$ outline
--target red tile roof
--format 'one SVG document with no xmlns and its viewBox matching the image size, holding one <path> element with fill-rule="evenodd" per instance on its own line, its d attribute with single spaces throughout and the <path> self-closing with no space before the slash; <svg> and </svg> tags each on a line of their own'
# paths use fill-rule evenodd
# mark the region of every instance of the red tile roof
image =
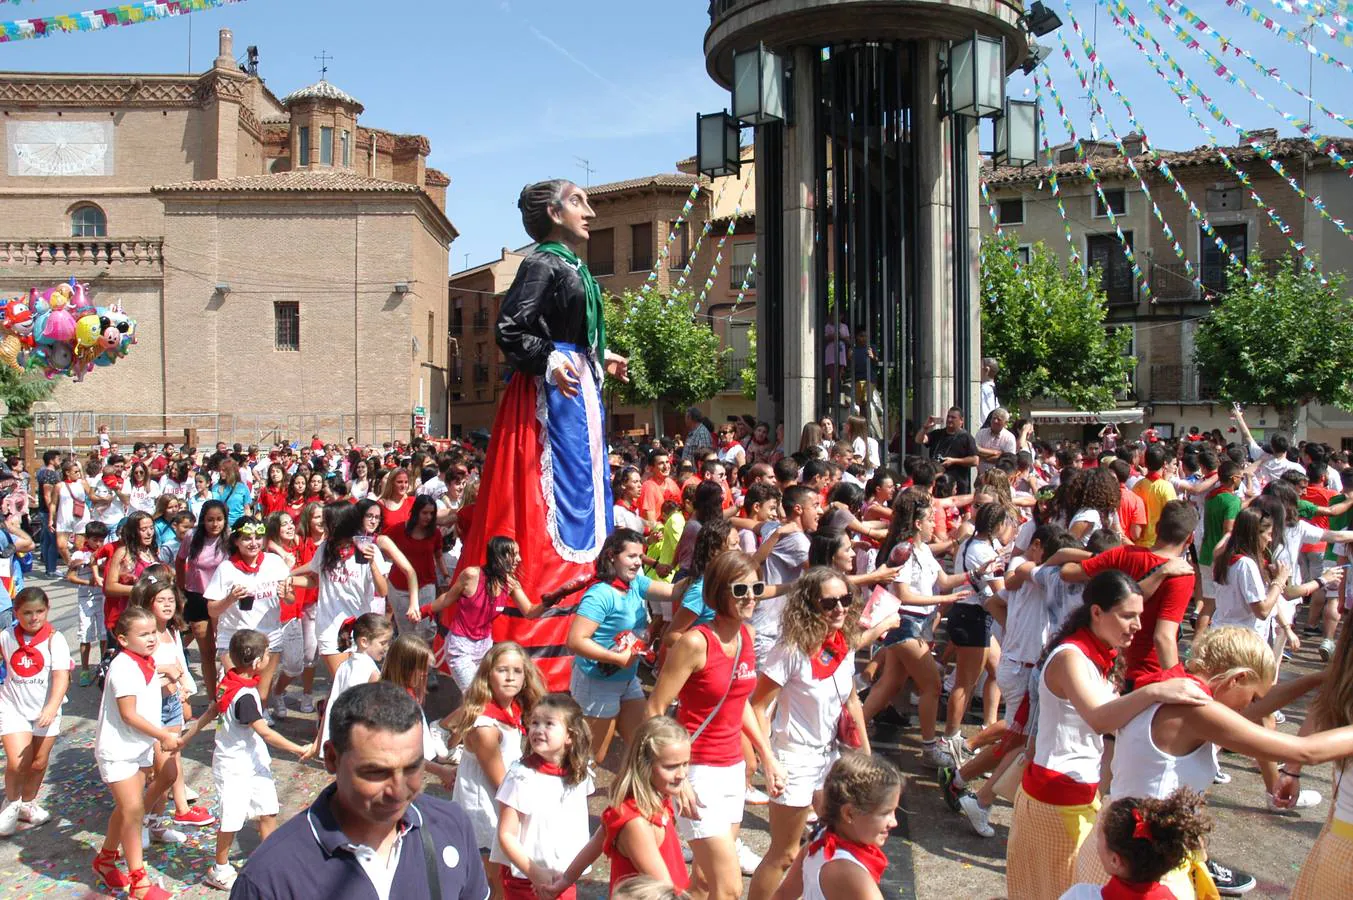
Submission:
<svg viewBox="0 0 1353 900">
<path fill-rule="evenodd" d="M 422 188 L 418 185 L 359 176 L 347 172 L 324 169 L 300 169 L 274 174 L 182 182 L 156 186 L 152 190 L 157 193 L 238 192 L 333 192 L 420 193 Z"/>
<path fill-rule="evenodd" d="M 677 189 L 688 190 L 696 184 L 709 184 L 708 179 L 679 172 L 677 173 L 666 173 L 602 184 L 589 186 L 585 188 L 590 197 L 594 197 L 639 189 Z"/>
</svg>

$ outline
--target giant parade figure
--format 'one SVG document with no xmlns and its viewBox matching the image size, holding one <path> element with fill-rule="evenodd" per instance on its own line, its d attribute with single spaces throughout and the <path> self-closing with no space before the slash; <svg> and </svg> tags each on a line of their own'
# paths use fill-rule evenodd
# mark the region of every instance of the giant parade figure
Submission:
<svg viewBox="0 0 1353 900">
<path fill-rule="evenodd" d="M 458 569 L 484 564 L 489 538 L 503 536 L 516 540 L 522 555 L 516 578 L 528 597 L 551 605 L 538 619 L 521 619 L 512 603 L 494 620 L 494 640 L 515 639 L 529 650 L 554 690 L 567 690 L 572 659 L 565 645 L 573 606 L 566 598 L 591 581 L 596 559 L 613 521 L 602 386 L 605 377 L 627 378 L 627 359 L 607 350 L 602 290 L 579 255 L 588 240 L 589 220 L 594 217 L 585 190 L 566 180 L 549 180 L 526 186 L 517 201 L 526 232 L 538 244 L 522 264 L 503 302 L 495 326 L 496 341 L 512 372 L 494 422 L 476 501 L 461 526 L 465 542 Z"/>
</svg>

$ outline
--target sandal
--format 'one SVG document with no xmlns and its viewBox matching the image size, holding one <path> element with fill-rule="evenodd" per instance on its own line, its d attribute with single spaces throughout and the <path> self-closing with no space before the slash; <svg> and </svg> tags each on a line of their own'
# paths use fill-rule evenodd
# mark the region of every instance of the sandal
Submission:
<svg viewBox="0 0 1353 900">
<path fill-rule="evenodd" d="M 144 866 L 137 870 L 130 872 L 130 882 L 127 888 L 128 896 L 134 900 L 172 900 L 173 895 L 163 888 L 151 882 Z"/>
<path fill-rule="evenodd" d="M 130 883 L 130 879 L 117 865 L 118 861 L 122 859 L 120 851 L 100 849 L 93 861 L 92 866 L 93 870 L 102 880 L 105 885 L 114 889 L 126 888 Z"/>
</svg>

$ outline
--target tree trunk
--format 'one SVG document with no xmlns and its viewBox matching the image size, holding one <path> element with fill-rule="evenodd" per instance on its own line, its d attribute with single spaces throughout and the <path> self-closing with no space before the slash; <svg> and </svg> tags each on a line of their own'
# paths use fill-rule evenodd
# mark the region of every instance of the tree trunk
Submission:
<svg viewBox="0 0 1353 900">
<path fill-rule="evenodd" d="M 1278 430 L 1290 439 L 1294 438 L 1296 422 L 1300 407 L 1296 404 L 1275 406 L 1275 412 L 1278 418 Z"/>
</svg>

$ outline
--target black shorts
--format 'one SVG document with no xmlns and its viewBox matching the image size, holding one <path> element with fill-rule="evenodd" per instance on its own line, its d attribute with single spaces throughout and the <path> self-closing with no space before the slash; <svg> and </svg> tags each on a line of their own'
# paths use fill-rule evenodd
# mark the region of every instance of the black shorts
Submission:
<svg viewBox="0 0 1353 900">
<path fill-rule="evenodd" d="M 981 605 L 961 603 L 952 606 L 947 619 L 947 628 L 950 641 L 957 647 L 978 648 L 985 648 L 989 645 L 990 635 L 991 617 Z"/>
<path fill-rule="evenodd" d="M 210 621 L 206 600 L 200 592 L 184 591 L 185 598 L 184 613 L 184 620 L 188 623 Z"/>
</svg>

